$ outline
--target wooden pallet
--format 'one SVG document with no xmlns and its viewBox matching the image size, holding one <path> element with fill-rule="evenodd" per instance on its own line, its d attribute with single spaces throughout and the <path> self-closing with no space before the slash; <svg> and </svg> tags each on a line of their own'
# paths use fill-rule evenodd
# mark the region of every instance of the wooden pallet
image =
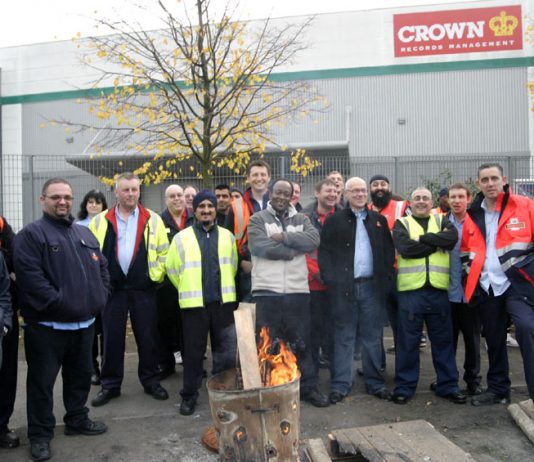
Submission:
<svg viewBox="0 0 534 462">
<path fill-rule="evenodd" d="M 364 427 L 351 428 L 335 430 L 328 435 L 330 444 L 329 454 L 321 440 L 306 440 L 306 451 L 310 462 L 350 461 L 359 462 L 423 462 L 427 461 L 438 462 L 474 462 L 473 457 L 457 446 L 440 433 L 429 423 L 423 420 L 411 421 Z"/>
</svg>

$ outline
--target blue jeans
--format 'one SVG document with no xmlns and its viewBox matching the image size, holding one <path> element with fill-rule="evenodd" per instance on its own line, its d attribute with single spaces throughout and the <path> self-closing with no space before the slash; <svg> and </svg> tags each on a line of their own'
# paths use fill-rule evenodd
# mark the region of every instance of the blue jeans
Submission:
<svg viewBox="0 0 534 462">
<path fill-rule="evenodd" d="M 362 349 L 362 362 L 364 379 L 368 393 L 373 394 L 386 387 L 385 382 L 380 370 L 382 359 L 382 326 L 379 306 L 376 294 L 377 289 L 373 280 L 364 280 L 354 283 L 354 291 L 352 299 L 347 303 L 341 303 L 334 308 L 334 364 L 333 377 L 331 383 L 331 390 L 346 396 L 350 392 L 354 375 L 353 358 L 355 341 L 356 337 L 360 338 Z"/>
</svg>

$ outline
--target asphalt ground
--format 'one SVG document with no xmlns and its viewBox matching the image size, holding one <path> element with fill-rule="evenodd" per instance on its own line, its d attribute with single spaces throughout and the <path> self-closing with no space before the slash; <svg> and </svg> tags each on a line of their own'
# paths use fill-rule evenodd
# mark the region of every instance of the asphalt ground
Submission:
<svg viewBox="0 0 534 462">
<path fill-rule="evenodd" d="M 161 383 L 169 391 L 170 400 L 158 401 L 145 394 L 137 378 L 137 356 L 134 344 L 130 335 L 127 349 L 124 381 L 121 396 L 102 407 L 90 409 L 90 418 L 104 421 L 109 427 L 108 433 L 98 436 L 64 436 L 62 418 L 64 412 L 61 395 L 61 380 L 59 376 L 54 392 L 54 411 L 57 421 L 56 434 L 51 443 L 53 460 L 58 462 L 111 461 L 147 462 L 158 461 L 215 461 L 219 458 L 205 449 L 201 442 L 201 433 L 211 422 L 207 391 L 202 387 L 196 412 L 190 417 L 181 416 L 178 411 L 182 378 L 181 366 L 176 367 L 177 372 Z M 372 425 L 419 419 L 427 420 L 440 432 L 480 462 L 505 461 L 521 462 L 534 461 L 534 446 L 515 424 L 504 405 L 477 407 L 470 405 L 456 405 L 435 396 L 428 388 L 434 377 L 429 345 L 421 351 L 421 372 L 418 390 L 414 399 L 404 406 L 382 401 L 365 394 L 361 378 L 357 377 L 351 394 L 342 402 L 327 408 L 318 409 L 306 403 L 301 404 L 301 439 L 320 438 L 326 443 L 328 432 L 333 429 Z M 16 406 L 10 425 L 21 438 L 21 447 L 10 450 L 0 449 L 0 462 L 30 461 L 25 412 L 26 401 L 25 390 L 26 364 L 21 350 L 19 365 L 19 382 Z M 520 353 L 517 348 L 509 348 L 513 403 L 528 399 Z M 387 354 L 386 378 L 389 387 L 393 388 L 394 355 Z M 329 392 L 329 379 L 327 370 L 321 369 L 320 390 Z M 487 371 L 487 357 L 483 348 L 482 370 Z M 385 346 L 391 345 L 391 333 L 386 331 Z M 457 359 L 461 369 L 463 351 L 460 346 Z M 100 387 L 92 387 L 89 400 L 95 396 Z M 205 366 L 209 370 L 209 357 Z"/>
</svg>

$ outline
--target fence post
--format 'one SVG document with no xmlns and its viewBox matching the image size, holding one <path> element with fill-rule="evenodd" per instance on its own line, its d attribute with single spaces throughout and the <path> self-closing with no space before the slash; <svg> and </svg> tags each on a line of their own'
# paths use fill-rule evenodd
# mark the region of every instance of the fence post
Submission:
<svg viewBox="0 0 534 462">
<path fill-rule="evenodd" d="M 393 157 L 394 161 L 394 172 L 393 179 L 394 189 L 398 195 L 400 190 L 401 192 L 400 186 L 398 183 L 398 157 L 396 156 Z"/>
<path fill-rule="evenodd" d="M 30 155 L 29 158 L 29 165 L 28 172 L 30 183 L 30 188 L 31 206 L 30 210 L 31 210 L 31 221 L 35 220 L 35 196 L 34 173 L 34 155 Z"/>
</svg>

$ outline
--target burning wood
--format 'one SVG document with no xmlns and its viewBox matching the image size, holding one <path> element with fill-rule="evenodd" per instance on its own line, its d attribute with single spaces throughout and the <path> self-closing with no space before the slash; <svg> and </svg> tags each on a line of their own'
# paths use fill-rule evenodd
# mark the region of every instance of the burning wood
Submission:
<svg viewBox="0 0 534 462">
<path fill-rule="evenodd" d="M 260 343 L 258 347 L 258 354 L 260 373 L 262 381 L 264 387 L 269 386 L 275 386 L 290 382 L 296 379 L 298 375 L 298 369 L 296 355 L 288 348 L 283 340 L 278 340 L 277 344 L 273 346 L 273 341 L 269 334 L 269 329 L 263 326 L 260 331 Z M 274 354 L 277 349 L 278 353 Z"/>
</svg>

